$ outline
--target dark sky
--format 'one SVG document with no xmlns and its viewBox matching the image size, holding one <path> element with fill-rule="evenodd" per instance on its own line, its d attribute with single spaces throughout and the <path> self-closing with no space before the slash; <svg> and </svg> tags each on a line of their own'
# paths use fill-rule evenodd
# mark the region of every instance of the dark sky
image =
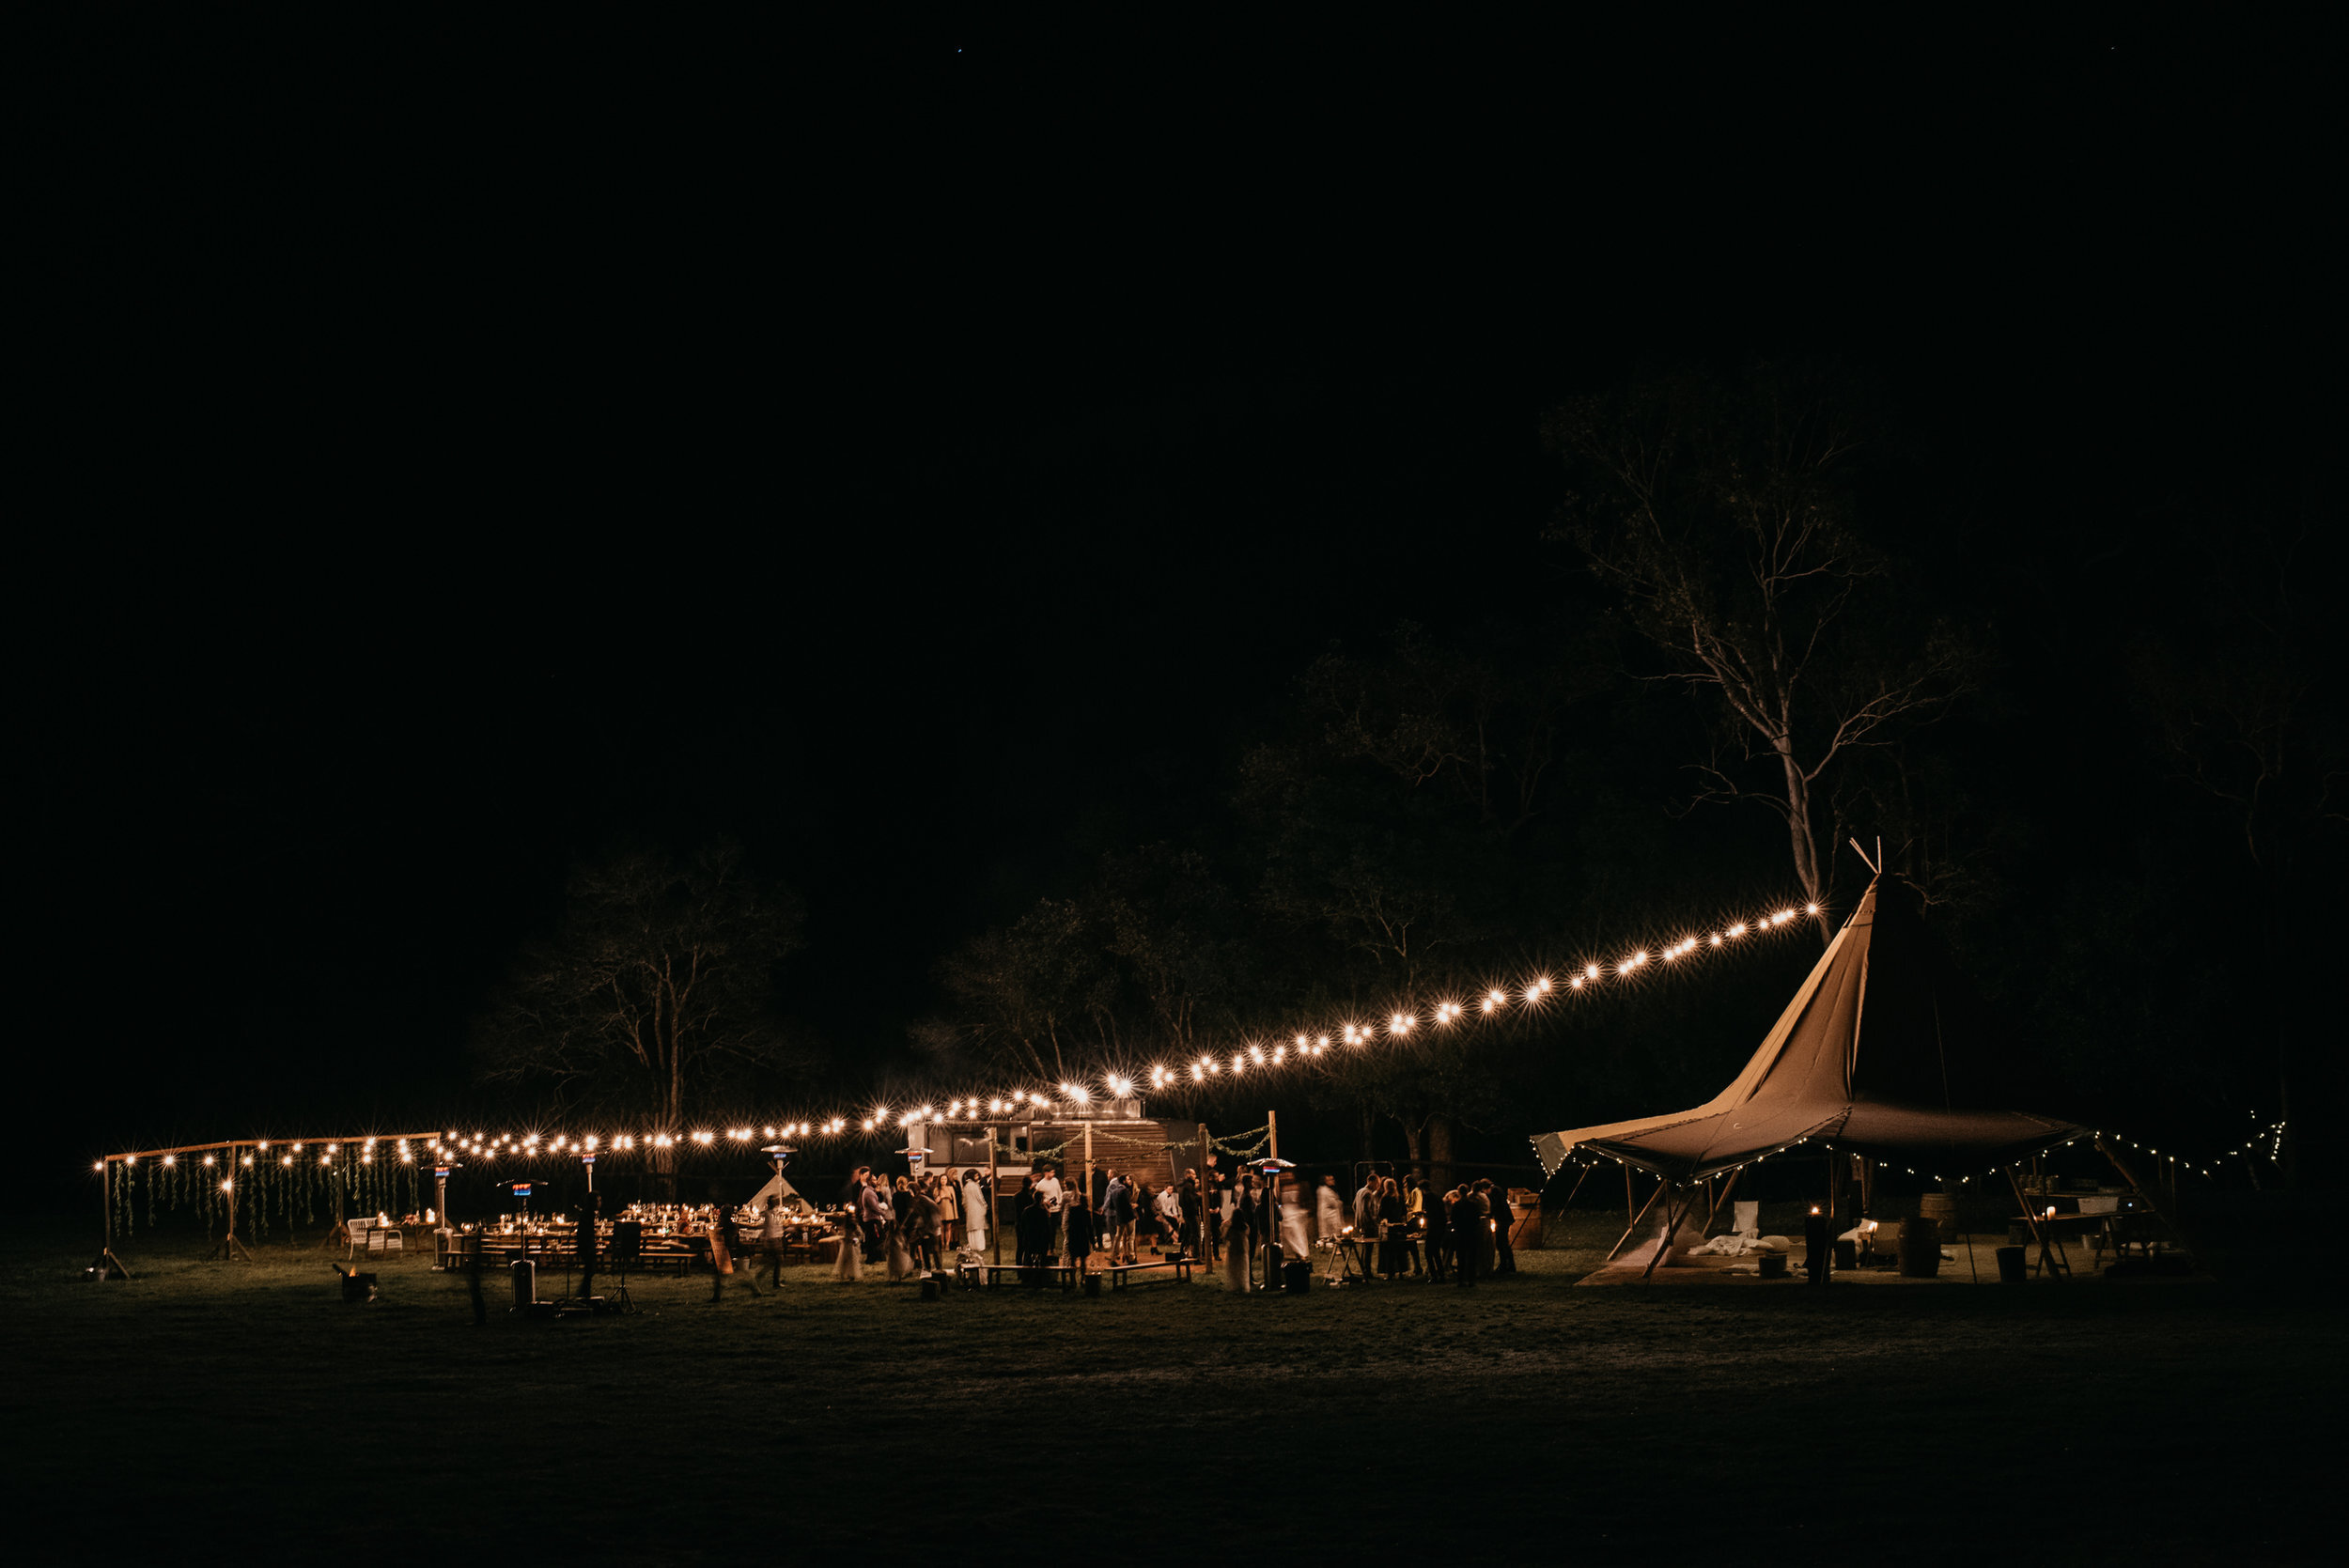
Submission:
<svg viewBox="0 0 2349 1568">
<path fill-rule="evenodd" d="M 1423 57 L 1411 48 L 1087 70 L 994 41 L 825 68 L 568 40 L 595 70 L 498 87 L 494 70 L 365 51 L 288 88 L 262 56 L 226 64 L 209 92 L 164 85 L 173 40 L 112 33 L 66 47 L 45 147 L 39 480 L 18 516 L 38 542 L 18 579 L 20 897 L 35 932 L 25 1051 L 59 1065 L 58 1158 L 121 1137 L 225 1134 L 300 1116 L 367 1120 L 463 1094 L 463 1022 L 522 939 L 552 918 L 567 865 L 618 844 L 739 837 L 811 908 L 791 1009 L 848 1056 L 896 1050 L 941 952 L 1054 886 L 1101 847 L 1186 830 L 1305 661 L 1334 639 L 1359 646 L 1409 617 L 1442 630 L 1588 600 L 1585 582 L 1538 535 L 1558 491 L 1535 428 L 1548 403 L 1656 364 L 1833 353 L 1874 372 L 1950 474 L 1920 515 L 1954 564 L 2030 538 L 2087 554 L 2138 510 L 2246 462 L 2296 461 L 2337 398 L 2320 149 L 2287 38 L 2215 39 L 2135 25 L 2009 39 L 1578 40 Z"/>
</svg>

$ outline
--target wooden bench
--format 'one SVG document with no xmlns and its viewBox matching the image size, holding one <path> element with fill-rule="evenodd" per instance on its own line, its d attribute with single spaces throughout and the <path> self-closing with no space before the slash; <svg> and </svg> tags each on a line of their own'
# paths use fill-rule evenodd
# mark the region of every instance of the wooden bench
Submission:
<svg viewBox="0 0 2349 1568">
<path fill-rule="evenodd" d="M 1161 1269 L 1168 1270 L 1167 1281 L 1189 1282 L 1194 1260 L 1180 1254 L 1171 1257 L 1161 1257 L 1151 1262 L 1110 1266 L 1097 1271 L 1108 1277 L 1112 1289 L 1122 1289 L 1133 1282 L 1135 1276 Z"/>
<path fill-rule="evenodd" d="M 1057 1277 L 1064 1291 L 1074 1289 L 1077 1275 L 1082 1271 L 1078 1266 L 1066 1264 L 1039 1265 L 1035 1264 L 1017 1264 L 1007 1265 L 991 1263 L 973 1265 L 990 1287 L 998 1285 L 1003 1275 L 1019 1276 L 1029 1273 Z M 1043 1281 L 1039 1280 L 1034 1283 L 1042 1284 Z"/>
</svg>

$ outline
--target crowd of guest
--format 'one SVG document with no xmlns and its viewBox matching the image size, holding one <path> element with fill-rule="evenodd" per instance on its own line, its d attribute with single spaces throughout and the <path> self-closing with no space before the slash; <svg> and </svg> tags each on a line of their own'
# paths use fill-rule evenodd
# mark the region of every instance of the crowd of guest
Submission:
<svg viewBox="0 0 2349 1568">
<path fill-rule="evenodd" d="M 1251 1262 L 1276 1237 L 1283 1265 L 1310 1265 L 1318 1257 L 1329 1274 L 1474 1285 L 1479 1279 L 1517 1273 L 1508 1233 L 1515 1216 L 1505 1188 L 1481 1178 L 1437 1192 L 1415 1175 L 1366 1174 L 1349 1196 L 1336 1176 L 1324 1176 L 1309 1199 L 1293 1176 L 1283 1175 L 1276 1198 L 1265 1176 L 1251 1170 L 1203 1180 L 1194 1169 L 1155 1188 L 1146 1173 L 1101 1164 L 1089 1183 L 1049 1165 L 1020 1177 L 1006 1204 L 1014 1265 L 1114 1267 L 1174 1255 L 1221 1267 L 1232 1289 L 1247 1289 Z M 837 1279 L 860 1280 L 866 1268 L 884 1269 L 892 1281 L 947 1267 L 949 1256 L 974 1263 L 989 1245 L 988 1177 L 977 1168 L 887 1177 L 861 1166 L 840 1194 L 844 1231 L 835 1265 Z"/>
</svg>

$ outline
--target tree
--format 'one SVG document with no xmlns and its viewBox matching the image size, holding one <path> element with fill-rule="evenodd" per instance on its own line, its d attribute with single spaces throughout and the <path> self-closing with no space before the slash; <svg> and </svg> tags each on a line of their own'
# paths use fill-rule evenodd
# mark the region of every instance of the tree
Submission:
<svg viewBox="0 0 2349 1568">
<path fill-rule="evenodd" d="M 982 1062 L 1056 1083 L 1086 1075 L 1089 1066 L 1130 1053 L 1174 1061 L 1192 1054 L 1209 1023 L 1227 1031 L 1236 1017 L 1235 998 L 1245 975 L 1247 944 L 1237 906 L 1197 852 L 1155 845 L 1104 858 L 1092 880 L 1072 899 L 1045 898 L 1013 925 L 974 938 L 941 965 L 941 979 L 956 1006 L 952 1021 L 921 1025 L 916 1037 L 933 1055 L 947 1059 L 965 1048 Z"/>
<path fill-rule="evenodd" d="M 1974 659 L 1963 637 L 1903 613 L 1890 559 L 1864 539 L 1859 526 L 1859 458 L 1868 441 L 1869 409 L 1848 384 L 1816 371 L 1766 366 L 1735 379 L 1686 374 L 1645 380 L 1620 394 L 1581 398 L 1554 411 L 1546 433 L 1578 480 L 1553 532 L 1580 545 L 1593 570 L 1615 591 L 1631 625 L 1668 660 L 1660 678 L 1712 691 L 1719 700 L 1715 748 L 1701 798 L 1759 800 L 1783 819 L 1797 882 L 1821 910 L 1817 926 L 1827 941 L 1832 850 L 1843 831 L 1833 784 L 1859 754 L 1895 744 L 1911 727 L 1938 716 L 1969 685 Z"/>
<path fill-rule="evenodd" d="M 2311 877 L 2321 851 L 2339 841 L 2341 824 L 2349 818 L 2349 746 L 2344 746 L 2333 662 L 2326 658 L 2330 617 L 2310 598 L 2309 582 L 2326 581 L 2305 529 L 2286 537 L 2263 527 L 2218 530 L 2202 521 L 2182 532 L 2172 550 L 2198 564 L 2190 593 L 2161 606 L 2160 634 L 2140 639 L 2131 662 L 2177 776 L 2220 813 L 2250 878 L 2263 938 L 2255 946 L 2272 1031 L 2273 1069 L 2287 1182 L 2299 1183 L 2310 1116 L 2292 1020 L 2325 1011 L 2290 1005 L 2328 965 L 2307 935 L 2320 926 L 2332 878 Z M 2338 1107 L 2326 1103 L 2318 1114 L 2328 1123 Z"/>
<path fill-rule="evenodd" d="M 577 872 L 569 881 L 562 923 L 553 939 L 529 948 L 475 1032 L 487 1077 L 495 1081 L 545 1084 L 581 1109 L 644 1114 L 671 1130 L 682 1126 L 687 1113 L 747 1071 L 788 1067 L 792 1059 L 770 1016 L 776 965 L 800 945 L 803 916 L 797 899 L 783 889 L 763 887 L 747 872 L 739 847 L 722 845 L 681 863 L 654 853 L 631 853 Z"/>
<path fill-rule="evenodd" d="M 955 1008 L 952 1040 L 968 1047 L 985 1063 L 1056 1083 L 1085 1074 L 1086 1064 L 1116 1050 L 1121 1036 L 1118 1003 L 1119 977 L 1104 955 L 1090 916 L 1076 901 L 1047 898 L 1011 926 L 975 937 L 942 963 L 939 974 Z"/>
</svg>

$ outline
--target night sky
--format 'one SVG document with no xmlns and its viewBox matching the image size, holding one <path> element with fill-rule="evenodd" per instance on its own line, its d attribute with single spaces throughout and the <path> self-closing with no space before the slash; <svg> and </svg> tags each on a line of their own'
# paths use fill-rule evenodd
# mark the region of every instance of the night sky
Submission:
<svg viewBox="0 0 2349 1568">
<path fill-rule="evenodd" d="M 114 113 L 159 79 L 167 50 L 59 93 L 48 121 L 37 479 L 18 491 L 16 788 L 22 1061 L 47 1081 L 35 1156 L 64 1172 L 123 1141 L 427 1124 L 474 1100 L 464 1031 L 521 943 L 555 920 L 568 867 L 615 848 L 736 839 L 810 911 L 782 1008 L 849 1084 L 903 1065 L 943 954 L 1081 877 L 1104 849 L 1197 832 L 1318 651 L 1370 647 L 1408 618 L 1442 636 L 1604 609 L 1571 551 L 1541 538 L 1562 492 L 1542 411 L 1653 366 L 1828 354 L 1875 377 L 1913 446 L 1900 538 L 1952 608 L 1996 630 L 2002 672 L 1946 745 L 2048 844 L 2092 862 L 2160 814 L 2159 779 L 2118 763 L 2126 725 L 2099 639 L 2194 569 L 2163 540 L 2227 541 L 2228 519 L 2309 506 L 2331 570 L 2338 507 L 2309 501 L 2339 439 L 2326 164 L 2278 47 L 2211 56 L 2192 36 L 2092 32 L 1918 50 L 1887 40 L 1709 39 L 1626 82 L 1569 43 L 1490 77 L 1470 63 L 1283 56 L 1237 76 L 1070 73 L 1003 44 L 863 60 L 837 78 L 786 70 L 771 99 L 714 90 L 677 121 L 552 70 L 517 99 L 481 83 L 425 103 L 380 59 L 263 106 L 224 76 L 174 132 Z M 1783 836 L 1760 818 L 1690 823 L 1725 892 L 1783 885 Z M 1677 753 L 1641 765 L 1661 812 Z M 1716 888 L 1672 886 L 1657 903 L 1702 908 Z"/>
</svg>

